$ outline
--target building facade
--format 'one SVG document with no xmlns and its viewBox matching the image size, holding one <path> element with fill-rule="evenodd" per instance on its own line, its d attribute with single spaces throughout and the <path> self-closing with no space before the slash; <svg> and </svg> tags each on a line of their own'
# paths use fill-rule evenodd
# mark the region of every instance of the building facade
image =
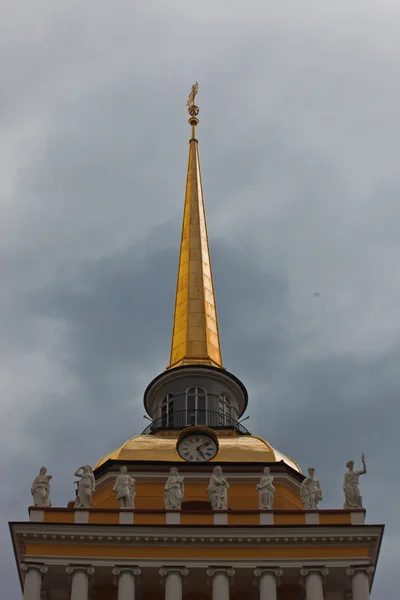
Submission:
<svg viewBox="0 0 400 600">
<path fill-rule="evenodd" d="M 95 466 L 77 469 L 77 499 L 63 508 L 49 505 L 49 479 L 44 469 L 31 485 L 34 504 L 29 510 L 29 521 L 10 523 L 23 600 L 369 600 L 384 526 L 366 524 L 364 508 L 358 495 L 358 473 L 349 469 L 349 495 L 344 509 L 326 510 L 317 508 L 322 494 L 313 471 L 305 478 L 297 464 L 261 438 L 251 435 L 241 422 L 249 399 L 244 383 L 223 367 L 207 232 L 196 131 L 199 110 L 195 103 L 197 89 L 194 85 L 188 104 L 191 134 L 170 360 L 168 367 L 150 383 L 144 393 L 144 405 L 151 422 L 144 432 L 103 457 Z"/>
</svg>

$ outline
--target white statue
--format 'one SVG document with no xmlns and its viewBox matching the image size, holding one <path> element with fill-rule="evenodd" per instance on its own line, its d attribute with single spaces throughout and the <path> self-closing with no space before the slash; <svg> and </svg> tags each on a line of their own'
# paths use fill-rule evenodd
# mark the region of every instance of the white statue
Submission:
<svg viewBox="0 0 400 600">
<path fill-rule="evenodd" d="M 51 475 L 47 475 L 47 469 L 45 466 L 41 466 L 38 477 L 37 475 L 31 485 L 31 493 L 33 497 L 34 506 L 51 506 L 50 497 L 50 481 L 53 477 Z"/>
<path fill-rule="evenodd" d="M 344 509 L 363 508 L 361 495 L 359 485 L 359 476 L 363 474 L 367 473 L 365 458 L 364 453 L 361 456 L 361 461 L 363 465 L 363 470 L 359 471 L 354 471 L 354 461 L 349 461 L 345 464 L 349 471 L 344 474 L 343 490 L 345 497 Z"/>
<path fill-rule="evenodd" d="M 323 499 L 322 489 L 320 488 L 320 484 L 319 480 L 315 475 L 315 468 L 308 468 L 308 477 L 301 482 L 300 493 L 304 509 L 316 509 L 319 501 Z"/>
<path fill-rule="evenodd" d="M 184 493 L 184 482 L 183 477 L 179 476 L 177 468 L 173 467 L 170 470 L 170 474 L 165 485 L 164 499 L 165 509 L 181 509 L 181 504 L 183 499 Z"/>
<path fill-rule="evenodd" d="M 74 506 L 78 508 L 90 508 L 92 503 L 92 495 L 95 490 L 95 480 L 92 469 L 89 465 L 84 466 L 76 470 L 75 476 L 81 478 L 78 484 L 78 491 Z"/>
<path fill-rule="evenodd" d="M 113 490 L 116 494 L 117 498 L 120 502 L 120 508 L 134 508 L 134 498 L 136 494 L 135 489 L 135 480 L 128 474 L 126 465 L 125 466 L 120 467 L 120 475 L 117 476 Z"/>
<path fill-rule="evenodd" d="M 227 509 L 227 491 L 229 487 L 227 480 L 223 477 L 222 472 L 222 467 L 217 466 L 213 469 L 213 473 L 210 479 L 209 485 L 207 489 L 208 496 L 211 502 L 212 509 L 215 510 Z"/>
<path fill-rule="evenodd" d="M 264 473 L 256 487 L 259 497 L 259 509 L 272 509 L 274 500 L 275 493 L 275 489 L 273 485 L 273 477 L 270 473 L 270 467 L 265 467 L 262 473 Z"/>
</svg>

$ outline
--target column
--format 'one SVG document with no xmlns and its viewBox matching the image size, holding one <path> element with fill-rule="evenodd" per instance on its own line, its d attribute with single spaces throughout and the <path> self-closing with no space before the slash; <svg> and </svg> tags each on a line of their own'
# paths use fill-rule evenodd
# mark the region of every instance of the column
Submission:
<svg viewBox="0 0 400 600">
<path fill-rule="evenodd" d="M 177 568 L 172 567 L 170 568 L 161 568 L 159 572 L 163 579 L 162 581 L 165 583 L 165 600 L 182 600 L 183 592 L 182 594 L 183 577 L 187 576 L 189 572 L 188 568 L 175 567 Z"/>
<path fill-rule="evenodd" d="M 302 568 L 300 571 L 301 575 L 305 578 L 306 590 L 306 600 L 323 600 L 323 576 L 327 576 L 329 572 L 327 568 Z"/>
<path fill-rule="evenodd" d="M 235 574 L 234 569 L 212 568 L 207 569 L 207 575 L 212 578 L 212 600 L 229 600 L 229 595 L 230 580 Z"/>
<path fill-rule="evenodd" d="M 136 579 L 141 573 L 141 569 L 137 568 L 133 568 L 115 567 L 112 572 L 118 579 L 118 600 L 135 600 L 135 587 Z"/>
<path fill-rule="evenodd" d="M 371 564 L 370 566 L 368 566 L 349 568 L 346 570 L 346 574 L 351 578 L 352 584 L 352 600 L 370 600 L 369 584 L 369 580 L 368 575 L 374 573 L 374 568 Z"/>
<path fill-rule="evenodd" d="M 90 576 L 94 574 L 95 570 L 93 567 L 83 566 L 68 566 L 65 571 L 70 575 L 72 575 L 71 592 L 71 600 L 88 600 L 88 596 L 89 580 Z"/>
<path fill-rule="evenodd" d="M 282 569 L 265 568 L 267 569 L 258 568 L 254 570 L 254 574 L 259 580 L 259 587 L 260 591 L 259 600 L 277 600 L 277 578 L 283 575 Z"/>
<path fill-rule="evenodd" d="M 36 564 L 22 563 L 21 568 L 25 573 L 24 587 L 23 600 L 41 600 L 41 587 L 43 575 L 48 571 L 48 567 L 44 565 Z"/>
</svg>

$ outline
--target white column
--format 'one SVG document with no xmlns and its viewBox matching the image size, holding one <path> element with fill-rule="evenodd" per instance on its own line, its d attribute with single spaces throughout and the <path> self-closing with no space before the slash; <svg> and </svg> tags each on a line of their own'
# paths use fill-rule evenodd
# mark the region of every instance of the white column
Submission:
<svg viewBox="0 0 400 600">
<path fill-rule="evenodd" d="M 21 566 L 21 568 L 25 573 L 23 600 L 41 600 L 41 590 L 42 578 L 44 574 L 48 571 L 48 567 L 44 565 L 24 563 Z"/>
<path fill-rule="evenodd" d="M 112 572 L 118 579 L 118 600 L 135 600 L 135 589 L 136 577 L 140 576 L 141 570 L 138 568 L 133 568 L 115 567 Z"/>
<path fill-rule="evenodd" d="M 182 591 L 183 581 L 183 577 L 188 576 L 189 570 L 185 568 L 175 567 L 177 568 L 172 567 L 170 568 L 161 568 L 159 572 L 165 585 L 165 600 L 182 600 L 183 595 Z"/>
<path fill-rule="evenodd" d="M 329 572 L 327 568 L 302 568 L 300 572 L 305 579 L 306 589 L 306 600 L 323 600 L 323 576 L 327 576 Z"/>
<path fill-rule="evenodd" d="M 260 600 L 277 600 L 277 578 L 282 576 L 283 572 L 282 569 L 265 568 L 267 569 L 258 568 L 254 570 L 254 575 L 259 578 Z"/>
<path fill-rule="evenodd" d="M 70 575 L 72 575 L 71 592 L 70 600 L 88 600 L 89 577 L 96 571 L 93 567 L 81 566 L 68 566 L 65 571 Z"/>
<path fill-rule="evenodd" d="M 234 569 L 212 568 L 207 569 L 207 575 L 212 578 L 212 600 L 229 600 L 229 595 L 230 580 L 235 574 Z"/>
<path fill-rule="evenodd" d="M 347 575 L 351 578 L 352 582 L 352 600 L 370 600 L 369 585 L 369 580 L 368 575 L 374 573 L 374 568 L 371 564 L 370 566 L 349 568 L 346 571 Z"/>
</svg>

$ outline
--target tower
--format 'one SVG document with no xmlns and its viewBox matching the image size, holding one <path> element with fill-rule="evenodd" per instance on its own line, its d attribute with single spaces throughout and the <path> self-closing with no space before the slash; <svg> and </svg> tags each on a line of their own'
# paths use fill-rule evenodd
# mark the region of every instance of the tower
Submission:
<svg viewBox="0 0 400 600">
<path fill-rule="evenodd" d="M 223 366 L 205 214 L 196 128 L 199 123 L 195 84 L 188 100 L 191 134 L 170 358 L 167 369 L 151 381 L 144 393 L 144 405 L 151 422 L 142 434 L 126 441 L 121 447 L 104 456 L 93 468 L 86 466 L 77 470 L 78 486 L 76 500 L 61 508 L 48 505 L 48 475 L 43 469 L 33 484 L 35 506 L 29 508 L 29 521 L 10 523 L 16 559 L 25 600 L 238 600 L 343 600 L 349 596 L 354 600 L 368 600 L 384 526 L 365 524 L 365 510 L 355 502 L 350 508 L 330 510 L 318 509 L 319 489 L 314 472 L 306 479 L 295 462 L 246 429 L 241 422 L 249 398 L 244 384 Z"/>
</svg>

